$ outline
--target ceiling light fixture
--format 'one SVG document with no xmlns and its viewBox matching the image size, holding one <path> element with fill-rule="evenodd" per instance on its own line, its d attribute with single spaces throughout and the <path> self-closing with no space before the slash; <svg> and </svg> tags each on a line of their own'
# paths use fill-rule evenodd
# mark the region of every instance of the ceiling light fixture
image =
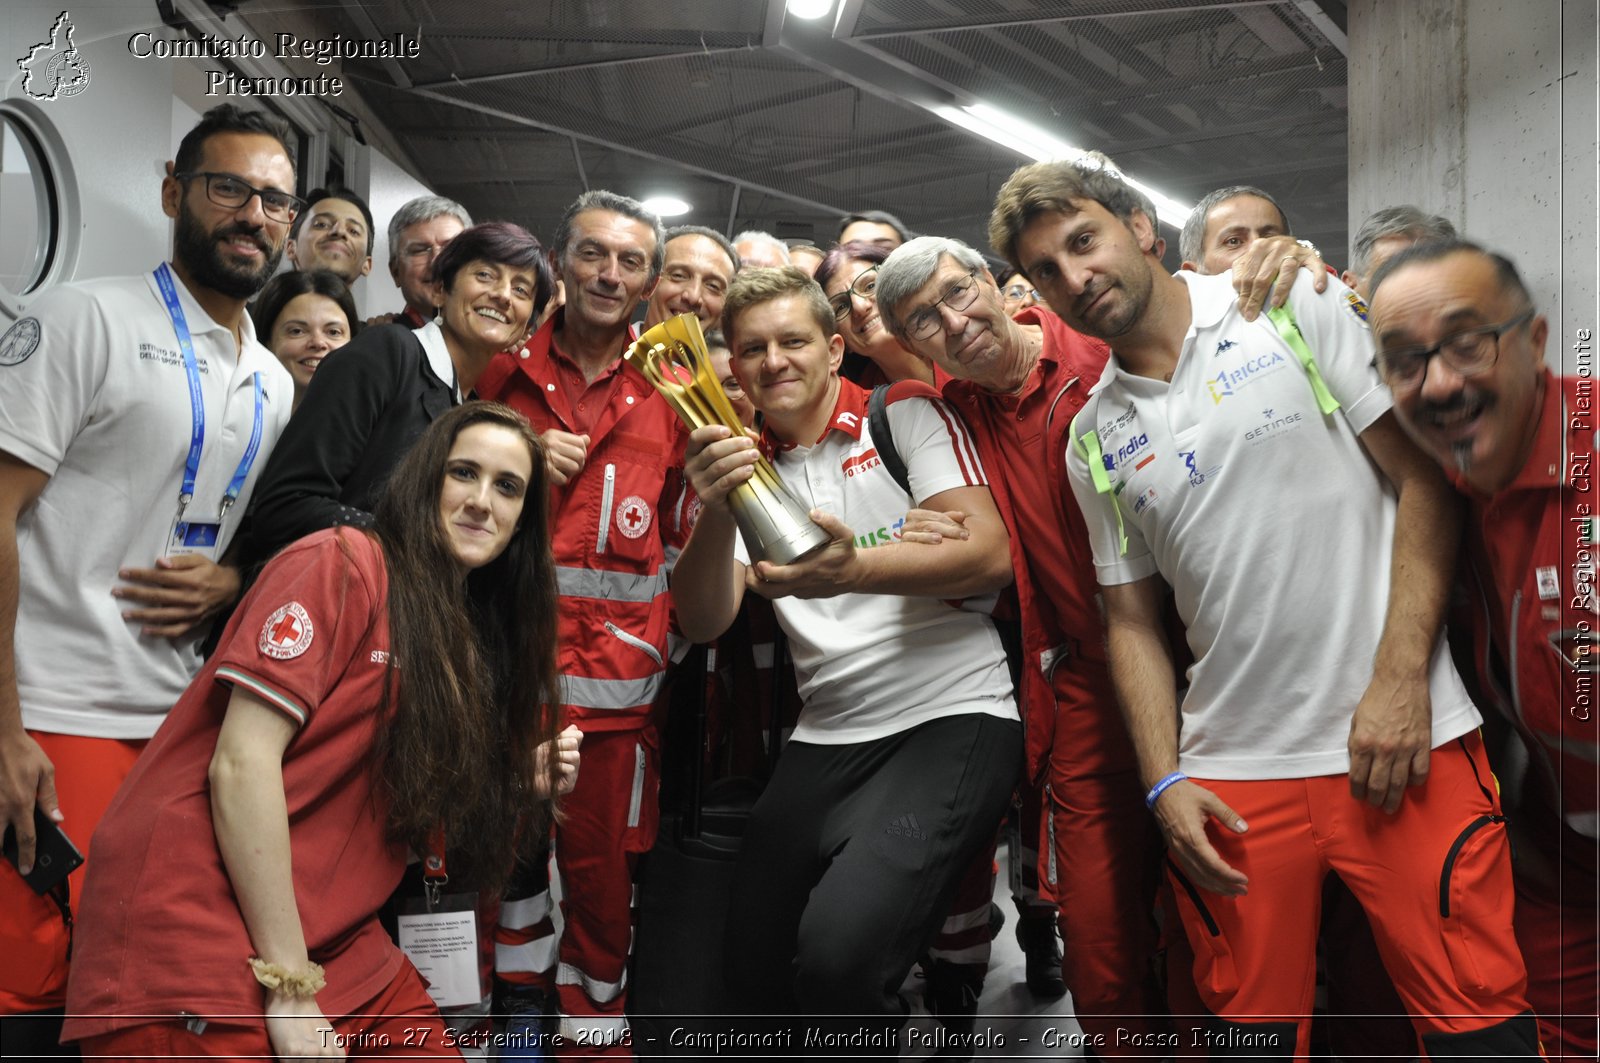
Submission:
<svg viewBox="0 0 1600 1063">
<path fill-rule="evenodd" d="M 787 0 L 786 6 L 789 13 L 800 19 L 813 20 L 822 18 L 829 14 L 833 7 L 833 0 Z"/>
<path fill-rule="evenodd" d="M 938 106 L 932 108 L 933 112 L 948 121 L 1036 161 L 1075 161 L 1088 153 L 1031 124 L 988 104 L 975 104 L 962 107 Z M 1161 222 L 1180 229 L 1194 209 L 1130 177 L 1118 170 L 1126 183 L 1149 197 L 1154 204 Z"/>
<path fill-rule="evenodd" d="M 662 218 L 679 216 L 689 213 L 692 209 L 691 204 L 681 198 L 663 195 L 650 197 L 643 200 L 642 205 L 645 209 Z"/>
</svg>

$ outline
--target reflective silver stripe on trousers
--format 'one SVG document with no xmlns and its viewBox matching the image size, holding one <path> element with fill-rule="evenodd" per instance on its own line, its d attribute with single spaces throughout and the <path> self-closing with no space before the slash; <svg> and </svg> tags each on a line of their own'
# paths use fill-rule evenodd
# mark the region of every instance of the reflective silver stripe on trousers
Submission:
<svg viewBox="0 0 1600 1063">
<path fill-rule="evenodd" d="M 632 603 L 649 603 L 668 589 L 667 574 L 643 575 L 573 567 L 557 566 L 556 571 L 558 592 L 565 597 L 580 597 Z"/>
<path fill-rule="evenodd" d="M 663 674 L 659 672 L 642 679 L 604 679 L 565 675 L 561 677 L 563 703 L 581 708 L 607 710 L 630 709 L 653 701 L 663 681 Z"/>
</svg>

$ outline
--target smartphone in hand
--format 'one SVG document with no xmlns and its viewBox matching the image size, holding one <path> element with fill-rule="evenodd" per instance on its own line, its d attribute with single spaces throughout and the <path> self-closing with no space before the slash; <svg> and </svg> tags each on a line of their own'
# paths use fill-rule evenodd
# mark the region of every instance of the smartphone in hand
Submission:
<svg viewBox="0 0 1600 1063">
<path fill-rule="evenodd" d="M 21 876 L 37 895 L 44 895 L 85 862 L 83 856 L 61 828 L 36 804 L 34 818 L 36 841 L 34 865 L 28 874 Z M 13 867 L 17 867 L 19 855 L 16 832 L 7 825 L 3 842 L 3 854 Z"/>
</svg>

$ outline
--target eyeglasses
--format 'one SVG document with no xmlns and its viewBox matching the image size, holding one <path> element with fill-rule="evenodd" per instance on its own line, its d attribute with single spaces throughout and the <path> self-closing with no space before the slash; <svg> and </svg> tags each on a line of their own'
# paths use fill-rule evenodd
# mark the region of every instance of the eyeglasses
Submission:
<svg viewBox="0 0 1600 1063">
<path fill-rule="evenodd" d="M 942 320 L 938 308 L 941 304 L 958 313 L 971 307 L 977 296 L 976 269 L 972 269 L 962 280 L 951 285 L 942 297 L 935 300 L 932 305 L 916 312 L 906 318 L 904 326 L 908 336 L 913 339 L 925 339 L 932 336 L 941 328 Z"/>
<path fill-rule="evenodd" d="M 1530 320 L 1535 312 L 1531 307 L 1506 322 L 1462 330 L 1429 347 L 1413 346 L 1379 351 L 1377 360 L 1380 372 L 1392 390 L 1404 392 L 1419 388 L 1426 377 L 1427 367 L 1435 355 L 1440 355 L 1452 371 L 1464 377 L 1476 376 L 1492 368 L 1498 357 L 1500 337 Z"/>
<path fill-rule="evenodd" d="M 875 297 L 877 267 L 873 266 L 859 274 L 847 289 L 830 298 L 830 303 L 836 320 L 842 320 L 851 314 L 853 304 L 853 297 L 858 297 L 872 304 Z"/>
<path fill-rule="evenodd" d="M 289 193 L 275 190 L 255 188 L 233 174 L 213 172 L 183 172 L 174 174 L 175 178 L 185 181 L 196 178 L 204 178 L 207 197 L 216 205 L 235 210 L 246 205 L 252 197 L 259 195 L 264 215 L 274 220 L 285 222 L 293 221 L 306 202 Z"/>
<path fill-rule="evenodd" d="M 1003 291 L 1004 297 L 1009 300 L 1021 300 L 1030 297 L 1037 299 L 1038 295 L 1037 291 L 1025 285 L 1016 284 L 1006 287 Z"/>
</svg>

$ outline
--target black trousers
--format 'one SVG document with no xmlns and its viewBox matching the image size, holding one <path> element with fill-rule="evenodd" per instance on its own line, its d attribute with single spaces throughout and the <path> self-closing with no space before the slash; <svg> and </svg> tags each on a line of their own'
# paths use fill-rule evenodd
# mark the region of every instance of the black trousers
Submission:
<svg viewBox="0 0 1600 1063">
<path fill-rule="evenodd" d="M 904 1010 L 897 991 L 941 925 L 965 867 L 992 838 L 1021 771 L 1021 724 L 978 713 L 937 719 L 876 741 L 839 746 L 791 741 L 751 816 L 735 873 L 725 952 L 729 988 L 746 1015 L 883 1016 L 878 1028 L 898 1028 Z"/>
</svg>

